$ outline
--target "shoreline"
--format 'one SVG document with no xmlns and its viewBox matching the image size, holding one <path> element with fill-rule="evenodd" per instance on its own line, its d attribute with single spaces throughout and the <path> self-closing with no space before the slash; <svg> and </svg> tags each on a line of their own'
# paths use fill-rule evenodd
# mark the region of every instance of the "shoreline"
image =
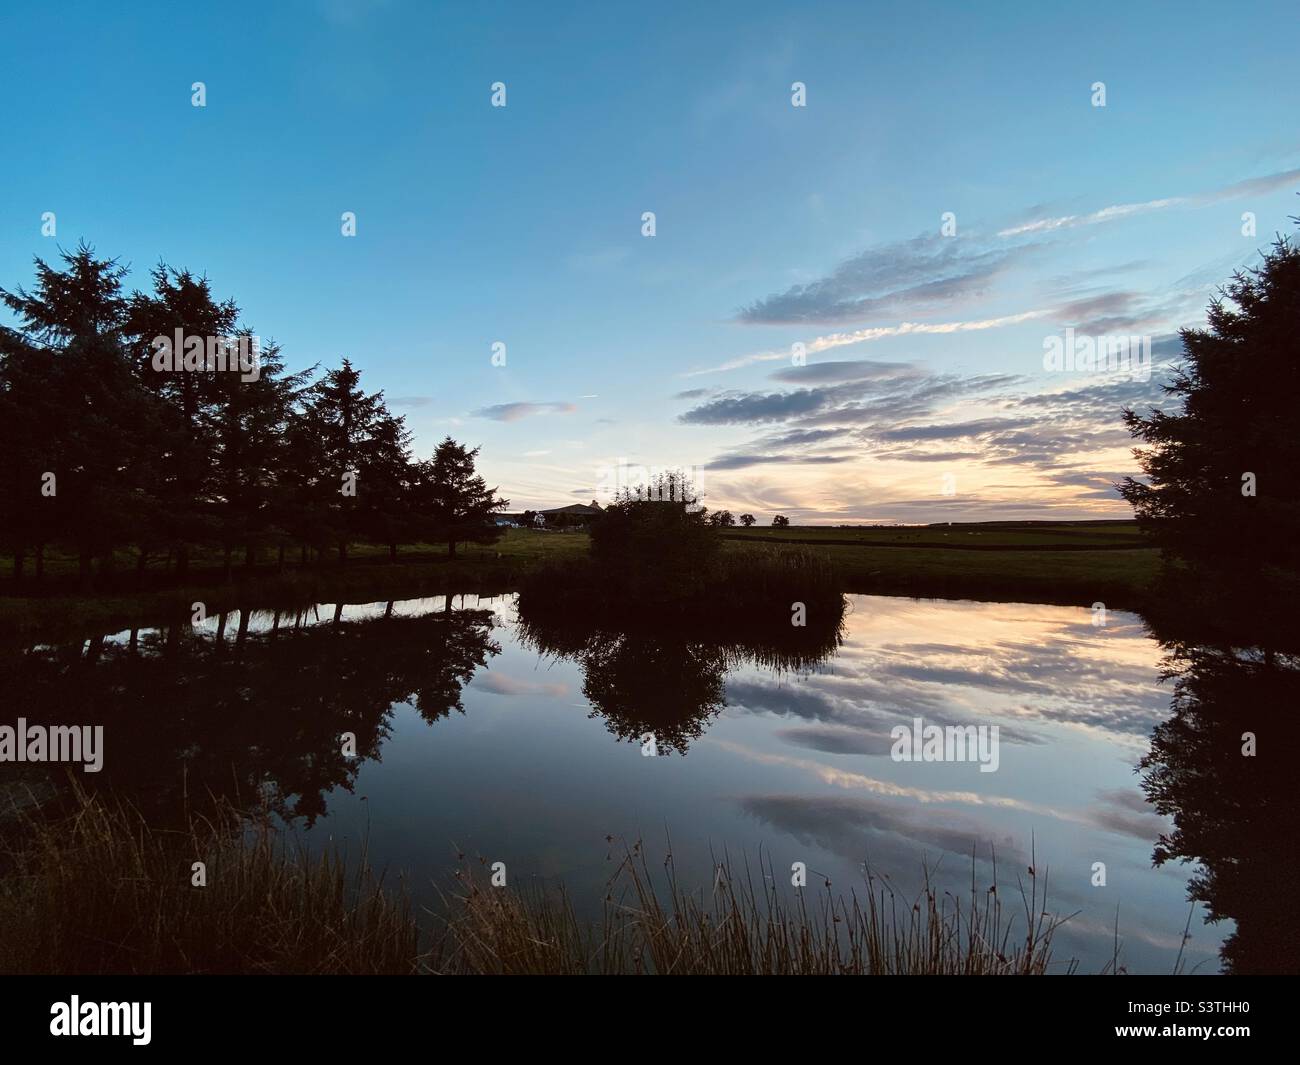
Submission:
<svg viewBox="0 0 1300 1065">
<path fill-rule="evenodd" d="M 110 631 L 172 623 L 191 614 L 194 603 L 202 602 L 207 615 L 241 609 L 289 609 L 320 602 L 355 604 L 449 594 L 499 595 L 517 591 L 524 576 L 549 563 L 585 557 L 587 535 L 511 530 L 498 546 L 466 548 L 456 559 L 419 547 L 392 562 L 386 552 L 359 553 L 343 568 L 331 563 L 279 568 L 264 564 L 249 571 L 236 570 L 229 584 L 218 567 L 196 568 L 187 583 L 167 586 L 148 573 L 152 587 L 85 593 L 69 589 L 66 579 L 56 577 L 50 594 L 14 595 L 11 581 L 0 596 L 0 635 L 21 639 L 90 637 Z M 829 529 L 820 537 L 807 528 L 769 533 L 725 534 L 728 552 L 785 544 L 818 551 L 832 563 L 841 593 L 903 597 L 1088 606 L 1100 601 L 1110 608 L 1141 613 L 1149 601 L 1148 585 L 1158 570 L 1159 554 L 1155 549 L 1114 543 L 1041 543 L 1042 531 L 1008 527 L 964 533 L 1004 542 L 944 544 L 948 530 L 864 530 L 852 539 L 842 529 Z M 119 572 L 114 579 L 119 586 L 130 584 L 129 575 Z M 1073 529 L 1064 529 L 1062 538 L 1078 538 Z M 1029 532 L 1028 542 L 1008 542 Z"/>
</svg>

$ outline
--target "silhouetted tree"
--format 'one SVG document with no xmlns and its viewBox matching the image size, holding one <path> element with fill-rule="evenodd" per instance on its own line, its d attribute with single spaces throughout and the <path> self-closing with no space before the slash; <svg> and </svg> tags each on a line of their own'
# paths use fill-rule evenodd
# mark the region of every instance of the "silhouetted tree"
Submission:
<svg viewBox="0 0 1300 1065">
<path fill-rule="evenodd" d="M 0 546 L 12 553 L 14 579 L 22 580 L 28 549 L 34 552 L 39 579 L 45 544 L 62 533 L 67 516 L 58 496 L 42 495 L 42 476 L 49 464 L 49 449 L 52 443 L 47 435 L 57 413 L 49 408 L 53 398 L 49 385 L 56 375 L 54 351 L 31 343 L 21 333 L 0 326 L 0 457 L 0 497 L 3 501 Z"/>
<path fill-rule="evenodd" d="M 1237 925 L 1221 950 L 1226 967 L 1233 972 L 1295 972 L 1300 927 L 1287 901 L 1300 867 L 1289 833 L 1298 811 L 1291 771 L 1300 752 L 1300 732 L 1293 710 L 1300 687 L 1295 651 L 1300 634 L 1292 616 L 1300 587 L 1300 444 L 1293 429 L 1300 396 L 1300 249 L 1279 240 L 1256 270 L 1238 272 L 1209 307 L 1207 330 L 1183 330 L 1184 359 L 1165 391 L 1180 404 L 1173 410 L 1124 411 L 1126 425 L 1146 446 L 1135 451 L 1147 479 L 1127 478 L 1119 487 L 1145 529 L 1162 548 L 1164 575 L 1146 613 L 1154 630 L 1172 652 L 1170 674 L 1178 678 L 1170 718 L 1156 727 L 1143 767 L 1146 795 L 1175 825 L 1154 848 L 1157 865 L 1172 860 L 1199 863 L 1188 885 L 1190 898 L 1205 903 L 1211 922 L 1230 917 Z"/>
<path fill-rule="evenodd" d="M 18 317 L 18 328 L 0 326 L 0 546 L 12 554 L 15 580 L 22 580 L 30 556 L 40 578 L 47 545 L 72 548 L 79 556 L 82 581 L 88 585 L 96 557 L 103 572 L 112 571 L 115 548 L 136 545 L 141 574 L 151 552 L 166 548 L 183 578 L 194 548 L 221 547 L 228 577 L 236 549 L 251 566 L 260 547 L 278 546 L 281 565 L 287 544 L 299 542 L 304 563 L 310 550 L 336 548 L 342 564 L 353 541 L 385 544 L 395 559 L 399 543 L 423 537 L 447 542 L 452 555 L 460 542 L 492 543 L 501 533 L 494 516 L 508 504 L 473 471 L 477 453 L 446 439 L 429 462 L 413 463 L 406 422 L 386 409 L 382 393 L 368 394 L 349 359 L 311 385 L 315 369 L 287 374 L 278 346 L 256 341 L 233 300 L 217 301 L 206 278 L 160 263 L 151 273 L 151 291 L 122 296 L 125 269 L 82 243 L 55 268 L 37 258 L 34 289 L 0 290 L 0 299 Z"/>
<path fill-rule="evenodd" d="M 349 541 L 363 537 L 368 523 L 373 524 L 374 514 L 362 501 L 368 492 L 384 493 L 390 473 L 387 467 L 392 455 L 386 450 L 399 444 L 381 393 L 367 394 L 360 388 L 360 374 L 345 357 L 339 369 L 328 371 L 323 379 L 310 388 L 303 414 L 306 430 L 319 436 L 320 477 L 313 478 L 313 515 L 322 522 L 327 536 L 336 545 L 340 562 L 346 562 Z"/>
<path fill-rule="evenodd" d="M 745 513 L 740 516 L 739 521 L 742 526 L 747 528 L 755 525 L 756 519 L 754 515 L 749 513 Z"/>
<path fill-rule="evenodd" d="M 123 328 L 134 370 L 144 387 L 161 402 L 161 426 L 155 443 L 160 454 L 152 491 L 161 506 L 158 521 L 140 529 L 142 553 L 159 543 L 167 544 L 175 557 L 178 575 L 186 575 L 191 547 L 221 539 L 215 481 L 221 472 L 212 459 L 220 445 L 221 420 L 215 414 L 222 374 L 198 369 L 193 358 L 185 370 L 186 350 L 174 350 L 176 335 L 203 341 L 205 359 L 207 338 L 226 338 L 235 332 L 240 312 L 232 299 L 218 303 L 206 278 L 159 263 L 151 272 L 153 293 L 134 292 L 128 303 Z M 171 344 L 172 368 L 156 368 L 159 337 Z"/>
<path fill-rule="evenodd" d="M 299 394 L 304 390 L 308 372 L 285 376 L 278 346 L 271 344 L 259 352 L 257 377 L 217 370 L 213 390 L 214 399 L 211 410 L 215 459 L 213 485 L 215 514 L 229 575 L 232 551 L 243 544 L 246 564 L 252 564 L 257 545 L 279 542 L 286 534 L 279 523 L 281 516 L 277 499 L 280 490 L 279 475 L 285 464 L 287 431 Z"/>
<path fill-rule="evenodd" d="M 366 539 L 389 546 L 390 559 L 396 559 L 399 543 L 414 536 L 418 525 L 413 509 L 413 480 L 415 473 L 412 465 L 410 447 L 411 435 L 402 416 L 393 416 L 385 410 L 377 422 L 366 446 L 364 460 L 365 491 L 360 495 L 359 529 Z"/>
<path fill-rule="evenodd" d="M 1300 590 L 1300 437 L 1294 429 L 1300 405 L 1300 248 L 1279 239 L 1258 269 L 1237 273 L 1209 308 L 1207 330 L 1183 330 L 1184 359 L 1166 391 L 1182 404 L 1175 410 L 1152 409 L 1146 417 L 1127 409 L 1123 416 L 1130 432 L 1148 446 L 1134 451 L 1149 483 L 1127 477 L 1118 488 L 1144 528 L 1160 545 L 1170 572 L 1166 601 L 1218 623 L 1238 641 L 1246 633 L 1271 646 L 1300 636 L 1292 616 Z"/>
<path fill-rule="evenodd" d="M 773 527 L 788 527 L 790 524 L 788 517 L 778 514 L 773 517 L 772 524 Z"/>
<path fill-rule="evenodd" d="M 126 269 L 113 260 L 96 259 L 92 248 L 82 243 L 73 252 L 60 252 L 65 267 L 61 271 L 36 258 L 36 285 L 32 292 L 0 290 L 0 298 L 20 320 L 19 339 L 6 330 L 4 375 L 10 407 L 33 401 L 31 367 L 9 366 L 15 359 L 22 363 L 38 349 L 55 357 L 43 360 L 49 376 L 44 385 L 46 395 L 35 408 L 43 419 L 23 453 L 25 461 L 35 461 L 42 474 L 53 474 L 53 497 L 59 500 L 57 535 L 76 546 L 83 586 L 90 583 L 92 559 L 99 557 L 103 571 L 112 571 L 114 546 L 131 540 L 134 532 L 158 518 L 158 501 L 149 493 L 159 461 L 160 409 L 154 398 L 142 388 L 129 358 L 123 331 L 126 303 L 120 288 Z M 40 493 L 43 483 L 38 479 L 30 490 Z M 27 484 L 16 485 L 20 496 L 27 494 Z"/>
<path fill-rule="evenodd" d="M 508 506 L 508 501 L 497 496 L 495 488 L 488 488 L 483 478 L 474 471 L 478 448 L 471 450 L 447 437 L 438 446 L 431 460 L 420 464 L 416 472 L 413 492 L 417 513 L 431 527 L 431 538 L 448 544 L 449 557 L 455 558 L 458 543 L 493 544 L 505 531 L 496 524 L 495 516 Z"/>
</svg>

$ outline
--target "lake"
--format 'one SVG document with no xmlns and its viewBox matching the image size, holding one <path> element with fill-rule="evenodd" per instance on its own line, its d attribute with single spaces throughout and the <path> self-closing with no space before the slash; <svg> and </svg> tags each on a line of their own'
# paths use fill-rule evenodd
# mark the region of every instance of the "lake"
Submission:
<svg viewBox="0 0 1300 1065">
<path fill-rule="evenodd" d="M 623 844 L 640 841 L 653 867 L 671 850 L 679 880 L 708 887 L 720 857 L 763 859 L 782 879 L 796 861 L 806 863 L 811 884 L 862 890 L 864 862 L 911 901 L 928 867 L 931 884 L 962 897 L 996 882 L 1005 905 L 1018 909 L 1031 864 L 1051 912 L 1072 915 L 1053 941 L 1054 970 L 1099 971 L 1112 960 L 1117 922 L 1121 964 L 1131 972 L 1171 972 L 1180 953 L 1188 971 L 1216 972 L 1220 945 L 1234 924 L 1205 925 L 1198 905 L 1184 946 L 1189 865 L 1152 866 L 1153 847 L 1171 825 L 1145 801 L 1137 768 L 1156 725 L 1170 717 L 1170 684 L 1159 679 L 1163 652 L 1135 615 L 1113 612 L 1097 627 L 1090 609 L 854 595 L 832 651 L 709 640 L 672 632 L 537 632 L 520 625 L 513 596 L 480 601 L 471 596 L 209 619 L 202 625 L 118 634 L 79 645 L 13 648 L 3 657 L 9 717 L 104 726 L 104 771 L 78 778 L 127 793 L 147 812 L 164 819 L 207 791 L 270 805 L 311 846 L 334 842 L 355 856 L 364 838 L 370 859 L 431 906 L 460 854 L 504 864 L 510 883 L 565 884 L 581 912 L 595 912 Z M 986 726 L 985 757 L 899 760 L 899 728 Z M 32 768 L 2 765 L 0 779 L 30 774 Z"/>
</svg>

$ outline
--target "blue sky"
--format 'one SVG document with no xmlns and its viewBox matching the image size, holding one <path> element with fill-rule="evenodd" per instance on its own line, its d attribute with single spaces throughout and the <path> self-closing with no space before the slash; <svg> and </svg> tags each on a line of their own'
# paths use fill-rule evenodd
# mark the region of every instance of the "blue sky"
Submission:
<svg viewBox="0 0 1300 1065">
<path fill-rule="evenodd" d="M 1045 371 L 1044 343 L 1070 326 L 1083 336 L 1150 336 L 1159 363 L 1177 327 L 1199 324 L 1213 289 L 1300 215 L 1300 139 L 1293 125 L 1300 75 L 1276 49 L 1295 29 L 1293 4 L 1096 4 L 1054 12 L 1045 5 L 847 4 L 465 4 L 324 0 L 300 3 L 195 5 L 7 4 L 0 20 L 0 80 L 9 102 L 0 195 L 0 286 L 31 283 L 31 259 L 84 240 L 132 265 L 137 286 L 157 260 L 205 273 L 261 337 L 278 339 L 292 368 L 350 358 L 407 418 L 423 454 L 445 433 L 482 448 L 482 469 L 518 507 L 597 499 L 617 464 L 694 468 L 710 505 L 813 523 L 1126 516 L 1109 483 L 1134 469 L 1117 412 L 1158 397 L 1159 375 Z M 507 107 L 491 107 L 491 85 L 506 83 Z M 340 234 L 342 212 L 356 212 L 357 236 Z M 206 83 L 207 106 L 191 106 L 193 82 Z M 40 235 L 45 211 L 57 215 L 57 237 Z M 792 83 L 806 84 L 806 107 L 791 106 Z M 1093 83 L 1105 82 L 1106 106 L 1093 106 Z M 655 236 L 641 235 L 645 211 L 655 212 Z M 496 341 L 506 344 L 506 366 L 490 361 Z"/>
</svg>

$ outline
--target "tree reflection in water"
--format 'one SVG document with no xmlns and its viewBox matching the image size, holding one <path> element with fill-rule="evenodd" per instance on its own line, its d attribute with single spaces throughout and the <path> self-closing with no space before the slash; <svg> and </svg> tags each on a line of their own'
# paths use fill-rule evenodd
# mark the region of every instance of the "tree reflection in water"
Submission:
<svg viewBox="0 0 1300 1065">
<path fill-rule="evenodd" d="M 389 734 L 394 704 L 409 702 L 430 724 L 462 708 L 461 693 L 476 669 L 501 650 L 491 637 L 495 615 L 483 609 L 423 615 L 302 625 L 306 613 L 268 616 L 269 629 L 251 632 L 246 615 L 232 638 L 221 618 L 219 641 L 181 624 L 130 636 L 130 640 L 0 648 L 0 682 L 10 705 L 34 724 L 103 724 L 107 756 L 100 774 L 75 773 L 82 786 L 110 788 L 130 799 L 153 824 L 169 824 L 210 800 L 227 799 L 242 807 L 262 803 L 285 818 L 302 818 L 309 826 L 325 809 L 327 792 L 338 786 L 350 791 L 363 762 L 375 758 Z M 344 752 L 344 733 L 355 735 L 355 758 Z"/>
<path fill-rule="evenodd" d="M 1296 656 L 1166 640 L 1175 687 L 1170 718 L 1155 728 L 1150 749 L 1141 764 L 1144 791 L 1157 810 L 1173 819 L 1174 829 L 1159 839 L 1154 856 L 1157 865 L 1172 860 L 1201 863 L 1189 881 L 1189 897 L 1206 905 L 1207 920 L 1234 919 L 1237 928 L 1221 949 L 1225 970 L 1238 973 L 1296 972 L 1300 967 L 1300 926 L 1293 891 L 1300 878 L 1300 846 L 1297 842 L 1300 802 L 1294 773 L 1300 764 L 1300 660 Z M 1254 735 L 1256 754 L 1245 756 L 1246 732 Z"/>
<path fill-rule="evenodd" d="M 713 626 L 692 626 L 679 618 L 661 624 L 645 616 L 593 622 L 526 607 L 521 601 L 518 632 L 524 643 L 545 655 L 575 659 L 584 672 L 583 693 L 592 706 L 592 715 L 602 717 L 609 731 L 619 739 L 639 743 L 649 733 L 659 750 L 684 754 L 725 706 L 725 675 L 746 663 L 777 671 L 806 672 L 833 656 L 843 640 L 843 609 L 833 613 L 811 611 L 804 626 L 792 626 L 784 615 L 780 623 L 728 625 L 724 636 Z"/>
</svg>

